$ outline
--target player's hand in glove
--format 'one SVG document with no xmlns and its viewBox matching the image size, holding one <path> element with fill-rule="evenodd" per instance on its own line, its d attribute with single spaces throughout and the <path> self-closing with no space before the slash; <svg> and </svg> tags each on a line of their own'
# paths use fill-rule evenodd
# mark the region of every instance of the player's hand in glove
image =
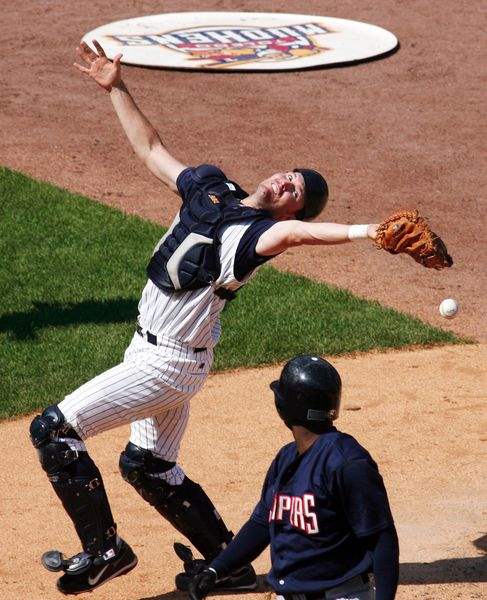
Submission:
<svg viewBox="0 0 487 600">
<path fill-rule="evenodd" d="M 430 229 L 426 221 L 416 209 L 412 211 L 401 211 L 392 215 L 379 224 L 376 231 L 375 242 L 376 247 L 387 251 L 393 254 L 402 253 L 408 254 L 417 262 L 428 268 L 441 269 L 452 266 L 453 262 L 442 239 Z"/>
<path fill-rule="evenodd" d="M 204 569 L 194 576 L 189 585 L 189 595 L 191 600 L 202 600 L 215 586 L 217 579 L 217 574 L 215 570 L 210 567 Z"/>
</svg>

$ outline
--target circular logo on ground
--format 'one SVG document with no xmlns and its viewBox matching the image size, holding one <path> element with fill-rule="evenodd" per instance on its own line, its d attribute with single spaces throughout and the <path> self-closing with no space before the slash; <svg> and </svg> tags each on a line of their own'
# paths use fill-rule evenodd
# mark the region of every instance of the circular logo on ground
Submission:
<svg viewBox="0 0 487 600">
<path fill-rule="evenodd" d="M 320 16 L 272 13 L 220 12 L 188 12 L 153 15 L 115 22 L 101 26 L 87 33 L 82 39 L 92 46 L 92 39 L 97 39 L 104 48 L 108 57 L 112 58 L 118 53 L 123 53 L 122 63 L 167 68 L 237 71 L 286 70 L 343 64 L 370 59 L 392 51 L 398 46 L 398 40 L 392 33 L 375 25 L 343 19 Z"/>
</svg>

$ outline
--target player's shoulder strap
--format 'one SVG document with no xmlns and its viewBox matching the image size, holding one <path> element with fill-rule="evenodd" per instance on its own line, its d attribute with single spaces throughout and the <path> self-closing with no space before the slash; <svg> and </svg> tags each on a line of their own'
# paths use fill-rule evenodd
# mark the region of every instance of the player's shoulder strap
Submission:
<svg viewBox="0 0 487 600">
<path fill-rule="evenodd" d="M 234 181 L 229 179 L 219 167 L 209 164 L 202 164 L 196 167 L 188 169 L 188 174 L 189 182 L 187 195 L 183 192 L 183 203 L 194 201 L 194 195 L 201 191 L 208 193 L 218 194 L 223 198 L 227 198 L 229 202 L 234 199 L 239 200 L 246 198 L 249 194 Z"/>
</svg>

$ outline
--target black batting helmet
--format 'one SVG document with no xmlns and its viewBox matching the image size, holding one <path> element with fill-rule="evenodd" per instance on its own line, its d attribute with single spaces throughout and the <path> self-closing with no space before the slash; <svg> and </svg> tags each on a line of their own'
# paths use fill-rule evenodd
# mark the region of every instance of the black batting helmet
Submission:
<svg viewBox="0 0 487 600">
<path fill-rule="evenodd" d="M 337 370 L 327 361 L 319 357 L 308 355 L 301 355 L 292 359 L 284 366 L 279 380 L 272 382 L 270 386 L 274 393 L 276 407 L 280 416 L 289 428 L 293 425 L 300 425 L 315 433 L 321 433 L 329 427 L 331 422 L 338 417 L 341 397 L 341 379 Z"/>
</svg>

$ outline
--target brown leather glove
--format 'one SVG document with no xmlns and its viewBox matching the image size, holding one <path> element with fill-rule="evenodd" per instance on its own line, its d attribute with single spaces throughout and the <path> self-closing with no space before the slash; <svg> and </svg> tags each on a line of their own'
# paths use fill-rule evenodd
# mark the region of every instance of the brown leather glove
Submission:
<svg viewBox="0 0 487 600">
<path fill-rule="evenodd" d="M 376 247 L 387 251 L 393 254 L 404 253 L 409 254 L 417 262 L 428 268 L 441 269 L 452 266 L 453 262 L 442 239 L 430 229 L 425 219 L 419 213 L 417 209 L 410 211 L 400 211 L 387 218 L 378 226 L 375 242 Z"/>
</svg>

